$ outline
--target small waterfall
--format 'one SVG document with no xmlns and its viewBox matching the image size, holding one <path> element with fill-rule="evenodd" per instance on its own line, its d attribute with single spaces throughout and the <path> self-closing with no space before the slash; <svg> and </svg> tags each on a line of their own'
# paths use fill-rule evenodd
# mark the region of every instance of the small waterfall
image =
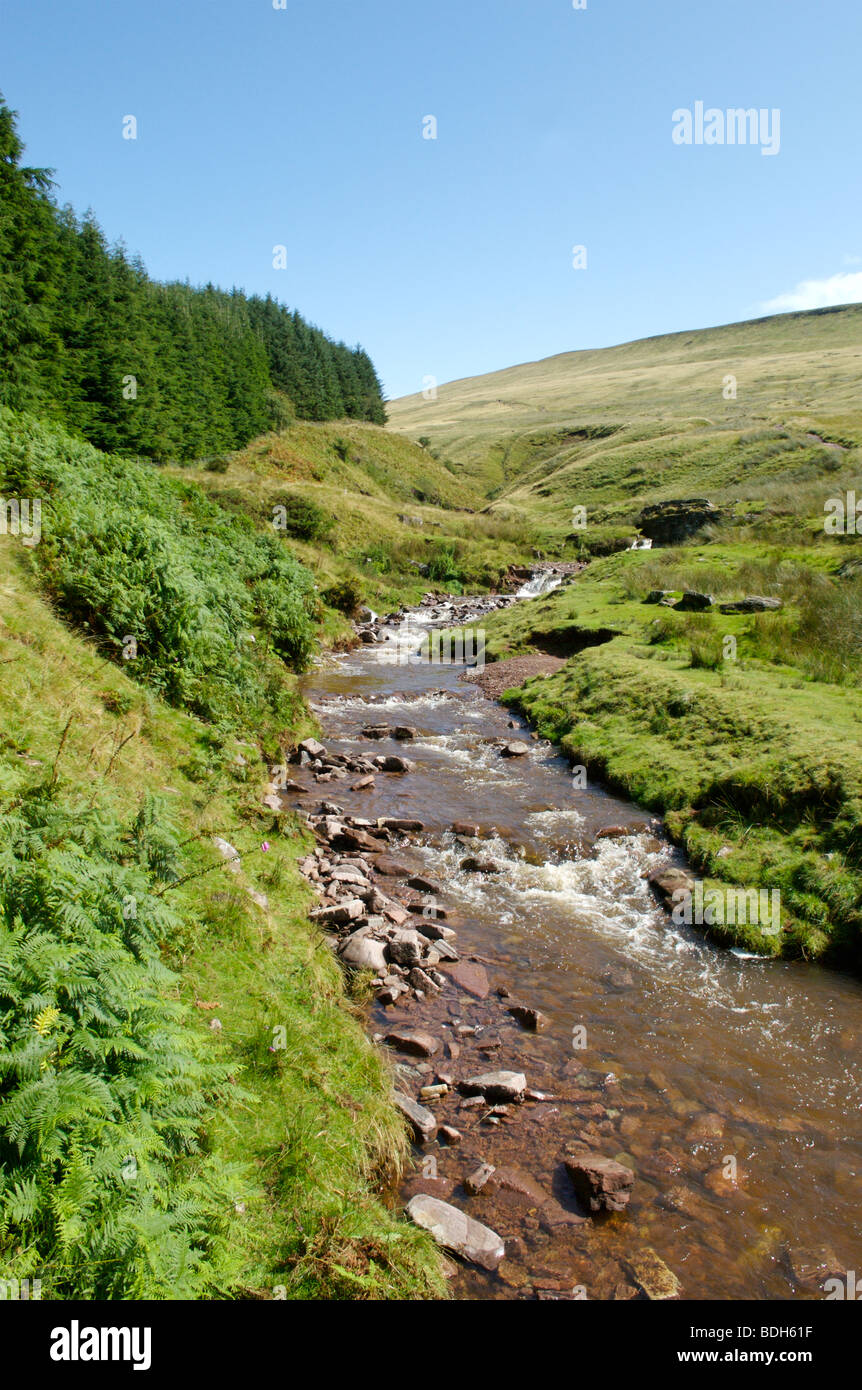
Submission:
<svg viewBox="0 0 862 1390">
<path fill-rule="evenodd" d="M 531 599 L 550 592 L 560 586 L 563 576 L 550 570 L 541 570 L 536 572 L 516 592 L 515 597 L 519 599 Z"/>
</svg>

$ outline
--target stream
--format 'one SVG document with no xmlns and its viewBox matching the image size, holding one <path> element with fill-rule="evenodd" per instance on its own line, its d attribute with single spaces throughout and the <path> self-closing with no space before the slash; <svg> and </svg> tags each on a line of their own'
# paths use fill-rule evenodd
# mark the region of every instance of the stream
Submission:
<svg viewBox="0 0 862 1390">
<path fill-rule="evenodd" d="M 398 860 L 442 885 L 462 958 L 483 962 L 492 988 L 480 999 L 452 983 L 433 997 L 370 1007 L 370 1028 L 378 1039 L 397 1026 L 424 1029 L 446 1049 L 429 1062 L 392 1051 L 401 1088 L 414 1096 L 441 1071 L 461 1076 L 503 1068 L 520 1071 L 548 1100 L 516 1106 L 491 1121 L 454 1091 L 433 1106 L 436 1118 L 460 1131 L 460 1143 L 426 1145 L 401 1193 L 433 1192 L 497 1231 L 506 1240 L 506 1259 L 494 1272 L 459 1262 L 452 1277 L 454 1295 L 465 1299 L 635 1297 L 643 1289 L 634 1271 L 645 1252 L 654 1252 L 678 1279 L 683 1299 L 822 1298 L 825 1278 L 862 1267 L 859 1224 L 862 1191 L 859 1046 L 862 987 L 855 979 L 802 963 L 769 961 L 711 945 L 697 930 L 673 924 L 652 896 L 644 876 L 659 863 L 683 863 L 653 816 L 595 786 L 576 786 L 567 759 L 467 680 L 462 666 L 403 661 L 417 641 L 401 628 L 382 634 L 391 639 L 330 657 L 306 679 L 305 690 L 331 749 L 350 754 L 407 753 L 416 769 L 407 775 L 379 774 L 372 788 L 326 788 L 352 816 L 419 818 L 425 829 L 392 849 Z M 563 1164 L 573 1145 L 619 1159 L 638 1175 L 627 1210 L 584 1220 Z M 380 722 L 414 728 L 410 744 L 364 739 L 361 728 Z M 485 1161 L 510 1179 L 468 1196 L 463 1180 Z M 513 1000 L 540 1010 L 548 1023 L 530 1033 L 507 1010 Z M 501 873 L 466 872 L 460 865 L 469 854 L 497 860 Z M 526 756 L 501 758 L 500 741 L 528 741 Z M 480 837 L 455 835 L 452 822 L 476 822 Z M 544 1211 L 543 1196 L 553 1197 L 557 1220 Z M 548 588 L 544 577 L 523 598 Z M 609 826 L 626 832 L 596 839 Z"/>
</svg>

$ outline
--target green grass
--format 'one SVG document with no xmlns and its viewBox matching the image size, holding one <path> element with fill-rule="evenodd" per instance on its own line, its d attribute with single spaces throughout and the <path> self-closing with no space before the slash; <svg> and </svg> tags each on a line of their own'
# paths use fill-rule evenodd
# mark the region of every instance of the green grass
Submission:
<svg viewBox="0 0 862 1390">
<path fill-rule="evenodd" d="M 340 969 L 306 913 L 310 897 L 294 863 L 305 841 L 291 817 L 275 817 L 260 805 L 266 770 L 256 745 L 168 703 L 63 624 L 35 587 L 31 561 L 15 538 L 0 539 L 0 668 L 4 714 L 0 754 L 0 784 L 5 810 L 29 798 L 55 806 L 69 824 L 62 845 L 90 836 L 79 870 L 85 876 L 135 873 L 129 827 L 145 805 L 151 840 L 178 848 L 169 868 L 154 861 L 146 887 L 170 911 L 159 937 L 160 965 L 173 973 L 156 992 L 152 1006 L 174 1016 L 182 1048 L 202 1059 L 199 1120 L 193 1143 L 166 1158 L 167 1173 L 153 1188 L 164 1212 L 180 1218 L 182 1195 L 212 1172 L 218 1176 L 189 1231 L 199 1255 L 193 1278 L 183 1276 L 163 1228 L 146 1230 L 143 1245 L 111 1255 L 112 1284 L 97 1260 L 69 1262 L 63 1242 L 75 1229 L 35 1215 L 17 1197 L 6 1211 L 0 1263 L 9 1277 L 42 1276 L 44 1297 L 68 1297 L 89 1289 L 97 1296 L 226 1297 L 370 1298 L 443 1296 L 439 1257 L 429 1237 L 394 1215 L 380 1195 L 404 1164 L 410 1149 L 403 1122 L 391 1103 L 388 1065 L 365 1038 L 360 1011 L 347 994 Z M 74 1179 L 105 1199 L 120 1186 L 117 1172 L 93 1172 L 110 1151 L 103 1145 Z M 217 833 L 242 852 L 242 874 L 230 873 L 210 841 Z M 63 1128 L 64 1164 L 85 1130 L 73 1115 Z M 16 1089 L 6 1066 L 0 1084 L 0 1111 L 14 1101 Z M 113 846 L 109 853 L 85 827 L 94 816 Z M 296 700 L 291 738 L 310 729 Z M 266 911 L 252 902 L 246 888 L 268 895 Z M 119 949 L 117 933 L 104 929 L 104 949 Z M 70 1004 L 62 991 L 57 1002 L 66 1027 Z M 24 1015 L 13 1010 L 13 1024 L 20 1029 Z M 85 1235 L 95 1241 L 95 1219 Z"/>
<path fill-rule="evenodd" d="M 694 863 L 706 876 L 745 887 L 780 888 L 786 927 L 777 941 L 751 929 L 713 929 L 715 935 L 768 952 L 862 965 L 862 654 L 858 631 L 842 621 L 845 612 L 858 613 L 858 581 L 829 578 L 827 552 L 822 569 L 810 571 L 792 554 L 777 555 L 773 547 L 690 546 L 671 551 L 624 553 L 594 563 L 567 588 L 486 619 L 488 655 L 492 660 L 543 648 L 548 641 L 600 629 L 615 634 L 607 643 L 580 651 L 556 676 L 536 679 L 506 697 L 520 706 L 538 728 L 604 783 L 663 815 Z M 647 591 L 708 572 L 720 596 L 737 597 L 749 590 L 740 573 L 763 580 L 757 591 L 782 593 L 787 606 L 781 613 L 757 615 L 686 614 L 642 602 Z M 836 647 L 828 662 L 817 656 L 823 632 L 830 633 Z"/>
</svg>

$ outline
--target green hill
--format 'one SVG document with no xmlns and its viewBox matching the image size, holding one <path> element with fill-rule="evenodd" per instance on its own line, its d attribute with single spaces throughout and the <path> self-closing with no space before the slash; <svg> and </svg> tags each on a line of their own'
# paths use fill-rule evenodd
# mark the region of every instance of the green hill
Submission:
<svg viewBox="0 0 862 1390">
<path fill-rule="evenodd" d="M 854 443 L 859 430 L 858 384 L 862 367 L 862 305 L 775 316 L 720 327 L 665 335 L 603 349 L 572 352 L 439 386 L 435 402 L 413 395 L 388 403 L 391 428 L 415 437 L 427 436 L 435 449 L 454 460 L 487 489 L 509 490 L 532 463 L 564 462 L 576 452 L 594 427 L 622 429 L 648 425 L 654 437 L 686 434 L 690 430 L 721 432 L 775 426 L 803 426 L 815 415 L 839 434 L 845 416 L 855 422 Z M 736 399 L 724 399 L 726 377 L 736 378 Z"/>
</svg>

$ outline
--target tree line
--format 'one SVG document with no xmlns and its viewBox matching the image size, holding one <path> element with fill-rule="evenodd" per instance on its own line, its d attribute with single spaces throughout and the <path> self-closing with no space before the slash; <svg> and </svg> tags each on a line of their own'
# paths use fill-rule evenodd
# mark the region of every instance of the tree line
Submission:
<svg viewBox="0 0 862 1390">
<path fill-rule="evenodd" d="M 162 460 L 200 457 L 237 448 L 259 433 L 288 424 L 293 417 L 316 420 L 350 417 L 382 424 L 386 419 L 381 384 L 367 352 L 336 341 L 270 296 L 248 296 L 240 290 L 153 281 L 138 257 L 130 257 L 122 245 L 110 246 L 91 213 L 79 219 L 71 208 L 54 203 L 50 171 L 24 166 L 15 115 L 0 98 L 0 404 L 56 419 L 103 449 Z"/>
</svg>

